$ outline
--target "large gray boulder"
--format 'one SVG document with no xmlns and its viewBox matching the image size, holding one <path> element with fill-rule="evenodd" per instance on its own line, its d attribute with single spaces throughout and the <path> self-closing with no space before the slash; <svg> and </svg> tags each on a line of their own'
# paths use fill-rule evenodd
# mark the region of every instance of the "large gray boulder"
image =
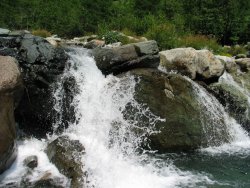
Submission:
<svg viewBox="0 0 250 188">
<path fill-rule="evenodd" d="M 237 65 L 239 65 L 241 70 L 245 72 L 249 70 L 250 66 L 250 58 L 238 58 L 240 59 L 236 59 L 235 61 Z"/>
<path fill-rule="evenodd" d="M 52 163 L 54 163 L 60 172 L 70 179 L 71 179 L 71 188 L 85 187 L 85 181 L 84 183 L 85 176 L 84 169 L 83 171 L 82 156 L 83 156 L 85 152 L 85 148 L 81 145 L 79 141 L 74 140 L 70 140 L 69 137 L 65 136 L 61 136 L 49 144 L 47 148 L 47 153 L 48 157 Z"/>
<path fill-rule="evenodd" d="M 206 81 L 210 80 L 217 79 L 221 76 L 224 71 L 224 66 L 222 62 L 213 55 L 210 51 L 206 50 L 196 50 L 192 48 L 177 48 L 175 49 L 163 51 L 160 52 L 160 64 L 168 70 L 170 71 L 173 70 L 178 72 L 189 77 L 194 80 L 202 80 Z"/>
<path fill-rule="evenodd" d="M 0 56 L 0 114 L 0 173 L 1 173 L 10 166 L 15 159 L 16 155 L 16 131 L 15 124 L 14 111 L 22 95 L 22 84 L 21 75 L 15 59 L 11 57 L 6 57 Z"/>
<path fill-rule="evenodd" d="M 222 116 L 212 117 L 208 112 L 208 110 L 197 95 L 195 88 L 191 81 L 177 74 L 166 74 L 154 69 L 136 69 L 119 76 L 131 78 L 131 74 L 137 83 L 135 89 L 135 99 L 141 106 L 146 105 L 155 116 L 165 119 L 165 121 L 156 121 L 155 131 L 160 131 L 149 135 L 150 143 L 150 147 L 159 151 L 162 152 L 174 150 L 189 150 L 196 149 L 202 146 L 217 145 L 229 141 L 229 137 L 227 133 L 227 129 Z M 149 123 L 155 121 L 146 113 L 140 115 L 135 127 L 134 128 L 136 133 L 144 130 L 139 127 L 146 127 L 151 125 Z M 138 109 L 138 106 L 128 105 L 124 113 L 125 118 L 134 121 L 136 114 L 140 114 L 141 109 Z M 212 130 L 216 128 L 216 132 Z"/>
<path fill-rule="evenodd" d="M 136 68 L 157 68 L 159 64 L 159 57 L 157 54 L 159 50 L 156 41 L 150 41 L 142 42 L 130 44 L 117 47 L 109 48 L 95 48 L 93 51 L 93 55 L 95 59 L 97 66 L 103 73 L 103 74 L 107 75 L 111 73 L 116 74 L 130 70 Z"/>
</svg>

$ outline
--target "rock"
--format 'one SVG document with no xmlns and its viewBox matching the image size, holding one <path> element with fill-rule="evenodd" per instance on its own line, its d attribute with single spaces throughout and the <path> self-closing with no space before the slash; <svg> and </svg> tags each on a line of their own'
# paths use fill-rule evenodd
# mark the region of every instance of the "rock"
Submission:
<svg viewBox="0 0 250 188">
<path fill-rule="evenodd" d="M 159 51 L 159 49 L 156 41 L 152 40 L 149 41 L 136 43 L 132 44 L 134 45 L 136 49 L 138 54 L 141 56 L 146 55 L 150 55 L 157 54 Z"/>
<path fill-rule="evenodd" d="M 95 40 L 91 40 L 91 41 L 86 43 L 84 46 L 85 48 L 89 49 L 93 49 L 99 47 L 101 47 L 105 45 L 105 41 L 94 39 Z"/>
<path fill-rule="evenodd" d="M 22 95 L 22 90 L 23 86 L 22 84 L 21 75 L 15 59 L 11 57 L 0 56 L 0 99 L 1 103 L 0 108 L 0 173 L 1 173 L 10 166 L 16 157 L 16 131 L 15 124 L 14 111 Z"/>
<path fill-rule="evenodd" d="M 247 95 L 245 94 L 243 90 L 240 89 L 234 85 L 227 83 L 215 83 L 209 86 L 212 91 L 213 95 L 217 98 L 229 113 L 230 115 L 236 119 L 238 123 L 240 123 L 249 133 L 250 131 L 250 108 Z"/>
<path fill-rule="evenodd" d="M 137 68 L 157 68 L 159 66 L 160 60 L 159 55 L 145 55 L 145 56 L 137 58 L 137 59 L 129 61 L 119 64 L 118 65 L 111 68 L 110 69 L 110 70 L 114 75 L 131 70 Z"/>
<path fill-rule="evenodd" d="M 49 144 L 46 151 L 48 156 L 52 163 L 54 163 L 60 172 L 66 176 L 71 179 L 71 187 L 73 188 L 84 187 L 84 178 L 85 176 L 81 159 L 84 154 L 85 150 L 85 149 L 79 142 L 79 141 L 74 140 L 70 140 L 69 137 L 65 136 L 61 136 Z"/>
<path fill-rule="evenodd" d="M 235 59 L 246 58 L 247 58 L 246 54 L 237 54 L 235 57 Z"/>
<path fill-rule="evenodd" d="M 57 47 L 61 42 L 62 41 L 61 38 L 58 38 L 57 35 L 52 35 L 54 36 L 48 37 L 45 39 L 53 46 Z"/>
<path fill-rule="evenodd" d="M 9 34 L 9 36 L 15 37 L 19 36 L 23 36 L 22 37 L 26 34 L 31 34 L 29 31 L 25 30 L 14 30 L 16 31 L 11 31 Z"/>
<path fill-rule="evenodd" d="M 249 70 L 250 66 L 250 58 L 239 58 L 241 59 L 237 59 L 235 60 L 236 64 L 240 66 L 241 70 L 241 71 L 245 72 Z"/>
<path fill-rule="evenodd" d="M 49 172 L 45 172 L 39 179 L 31 181 L 28 179 L 23 179 L 20 186 L 17 187 L 37 188 L 63 188 L 68 187 L 67 184 L 63 178 L 57 177 L 53 177 L 51 173 Z"/>
<path fill-rule="evenodd" d="M 121 42 L 117 42 L 115 43 L 109 44 L 104 47 L 113 48 L 114 48 L 122 46 L 122 43 Z"/>
<path fill-rule="evenodd" d="M 149 135 L 151 149 L 155 149 L 161 152 L 170 151 L 186 151 L 198 148 L 202 146 L 213 145 L 218 145 L 224 142 L 228 142 L 228 136 L 224 122 L 223 117 L 218 117 L 216 120 L 208 114 L 206 109 L 197 98 L 194 87 L 190 81 L 178 74 L 166 74 L 155 69 L 135 69 L 126 73 L 118 76 L 131 78 L 133 75 L 136 83 L 134 99 L 141 105 L 146 105 L 155 116 L 165 119 L 165 121 L 156 121 L 155 131 L 160 131 Z M 136 133 L 141 131 L 141 129 L 136 127 L 147 127 L 150 122 L 154 121 L 148 113 L 145 115 L 141 115 L 138 120 L 134 128 Z M 128 104 L 124 112 L 124 117 L 129 120 L 133 120 L 138 112 L 142 110 L 137 107 L 139 105 L 133 106 Z M 212 130 L 212 126 L 219 126 L 223 130 L 220 132 L 204 132 L 204 125 Z"/>
<path fill-rule="evenodd" d="M 226 71 L 229 72 L 229 73 L 234 71 L 237 70 L 238 67 L 236 63 L 235 64 L 235 59 L 231 57 L 216 55 L 215 57 L 218 59 L 224 64 L 225 68 Z"/>
<path fill-rule="evenodd" d="M 115 66 L 124 62 L 132 60 L 138 58 L 134 45 L 125 45 L 120 47 L 114 48 L 95 48 L 93 51 L 93 55 L 95 59 L 97 66 L 105 75 L 112 73 L 112 72 L 110 69 Z"/>
<path fill-rule="evenodd" d="M 38 165 L 38 160 L 37 156 L 33 155 L 28 157 L 24 160 L 24 165 L 32 169 L 36 168 Z"/>
<path fill-rule="evenodd" d="M 38 137 L 43 137 L 50 131 L 52 131 L 52 126 L 55 120 L 56 114 L 57 112 L 50 106 L 54 106 L 55 101 L 54 98 L 54 86 L 59 76 L 63 73 L 68 56 L 67 56 L 63 48 L 56 48 L 44 39 L 42 38 L 31 35 L 31 34 L 20 36 L 21 32 L 13 37 L 0 37 L 0 55 L 10 55 L 18 60 L 20 67 L 26 90 L 18 108 L 15 110 L 15 116 L 20 128 L 26 133 Z"/>
<path fill-rule="evenodd" d="M 7 36 L 10 32 L 10 30 L 6 29 L 0 28 L 0 36 Z"/>
<path fill-rule="evenodd" d="M 215 57 L 210 51 L 206 50 L 196 50 L 192 48 L 177 48 L 172 50 L 162 51 L 160 53 L 160 57 L 161 65 L 165 67 L 169 71 L 173 70 L 190 77 L 191 79 L 196 80 L 201 80 L 205 81 L 212 82 L 220 77 L 224 71 L 224 66 L 221 61 L 216 58 Z"/>
</svg>

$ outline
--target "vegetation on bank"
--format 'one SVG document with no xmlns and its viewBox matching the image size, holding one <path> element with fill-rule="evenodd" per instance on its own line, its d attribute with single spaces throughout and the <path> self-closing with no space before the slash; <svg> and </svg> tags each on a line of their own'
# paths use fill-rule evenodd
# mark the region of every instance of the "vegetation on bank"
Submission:
<svg viewBox="0 0 250 188">
<path fill-rule="evenodd" d="M 111 42 L 116 41 L 121 41 L 124 43 L 130 43 L 134 41 L 126 38 L 110 31 L 116 30 L 132 36 L 144 36 L 150 39 L 155 39 L 158 43 L 161 49 L 167 49 L 177 47 L 191 46 L 197 49 L 207 48 L 217 53 L 230 54 L 234 54 L 226 48 L 220 46 L 225 45 L 244 44 L 250 40 L 250 1 L 242 0 L 222 0 L 218 1 L 214 0 L 147 0 L 143 1 L 139 0 L 96 0 L 95 2 L 87 0 L 66 0 L 46 1 L 38 0 L 34 1 L 26 0 L 0 0 L 0 27 L 12 29 L 22 29 L 33 30 L 36 35 L 48 36 L 52 33 L 67 37 L 80 36 L 92 33 L 97 33 Z"/>
</svg>

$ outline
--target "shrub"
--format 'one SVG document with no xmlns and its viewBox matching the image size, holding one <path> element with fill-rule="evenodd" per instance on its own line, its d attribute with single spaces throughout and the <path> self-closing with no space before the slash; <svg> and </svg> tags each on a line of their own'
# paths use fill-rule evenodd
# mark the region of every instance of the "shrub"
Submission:
<svg viewBox="0 0 250 188">
<path fill-rule="evenodd" d="M 220 51 L 221 50 L 221 46 L 218 44 L 216 39 L 207 37 L 208 36 L 202 35 L 188 35 L 181 37 L 179 41 L 179 46 L 184 47 L 192 47 L 198 50 L 200 49 L 204 49 L 204 48 L 212 51 L 216 53 Z"/>
<path fill-rule="evenodd" d="M 44 29 L 39 29 L 37 30 L 33 30 L 32 33 L 33 35 L 43 37 L 44 38 L 52 36 L 50 35 L 52 34 L 48 31 Z"/>
<path fill-rule="evenodd" d="M 152 39 L 157 41 L 160 48 L 163 49 L 169 49 L 177 47 L 178 40 L 176 32 L 174 25 L 167 23 L 163 24 L 156 25 L 151 27 L 145 35 L 147 38 Z"/>
</svg>

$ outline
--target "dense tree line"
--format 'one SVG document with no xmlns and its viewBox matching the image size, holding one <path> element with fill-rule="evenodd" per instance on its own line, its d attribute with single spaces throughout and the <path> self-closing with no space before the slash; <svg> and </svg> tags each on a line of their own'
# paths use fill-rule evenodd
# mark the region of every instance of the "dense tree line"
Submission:
<svg viewBox="0 0 250 188">
<path fill-rule="evenodd" d="M 11 29 L 26 29 L 30 30 L 37 29 L 44 29 L 62 36 L 73 36 L 82 35 L 91 32 L 96 33 L 104 28 L 122 30 L 126 29 L 138 35 L 143 35 L 149 32 L 153 32 L 154 28 L 161 27 L 161 28 L 170 29 L 173 34 L 178 32 L 178 35 L 189 33 L 207 35 L 215 37 L 223 44 L 243 43 L 250 40 L 250 1 L 246 0 L 153 0 L 115 0 L 97 0 L 95 1 L 85 0 L 0 0 L 0 27 L 5 27 Z"/>
</svg>

